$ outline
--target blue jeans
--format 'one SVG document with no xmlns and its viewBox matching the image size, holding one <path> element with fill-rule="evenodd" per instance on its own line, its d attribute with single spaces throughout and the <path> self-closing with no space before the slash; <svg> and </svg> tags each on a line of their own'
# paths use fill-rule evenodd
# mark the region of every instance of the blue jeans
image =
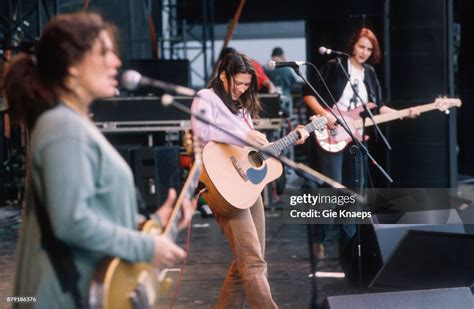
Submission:
<svg viewBox="0 0 474 309">
<path fill-rule="evenodd" d="M 312 135 L 308 144 L 308 161 L 310 166 L 323 174 L 348 187 L 353 188 L 357 188 L 364 184 L 364 163 L 363 156 L 358 150 L 355 156 L 350 152 L 352 143 L 342 151 L 338 153 L 329 153 L 319 147 L 316 143 Z M 342 244 L 349 240 L 355 235 L 356 229 L 355 224 L 316 224 L 311 227 L 313 242 L 323 244 L 326 240 L 333 228 L 339 230 L 339 243 Z M 355 181 L 356 167 L 358 170 L 359 178 L 358 182 Z"/>
</svg>

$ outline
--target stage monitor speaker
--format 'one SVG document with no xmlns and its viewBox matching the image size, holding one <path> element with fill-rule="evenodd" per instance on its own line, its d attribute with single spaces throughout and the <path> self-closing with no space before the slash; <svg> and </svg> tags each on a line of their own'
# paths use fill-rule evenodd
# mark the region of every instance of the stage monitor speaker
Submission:
<svg viewBox="0 0 474 309">
<path fill-rule="evenodd" d="M 421 216 L 435 218 L 442 218 L 447 221 L 439 222 L 433 221 L 433 224 L 382 224 L 360 225 L 361 245 L 361 251 L 362 283 L 367 286 L 386 262 L 407 231 L 415 230 L 420 231 L 433 231 L 449 233 L 464 233 L 464 227 L 458 214 L 454 209 L 447 209 L 445 210 L 430 210 L 422 212 L 417 212 L 407 213 L 408 218 L 404 221 L 421 222 L 418 220 L 413 220 L 412 216 Z M 356 237 L 354 237 L 351 243 L 342 249 L 340 253 L 340 262 L 343 269 L 349 282 L 357 284 L 359 271 L 358 268 L 358 259 L 357 255 L 358 251 Z M 377 222 L 377 216 L 372 219 Z"/>
<path fill-rule="evenodd" d="M 91 106 L 91 111 L 94 122 L 152 122 L 176 120 L 190 120 L 190 115 L 176 108 L 162 105 L 161 97 L 148 96 L 146 97 L 117 97 L 98 100 L 94 101 Z M 174 99 L 190 108 L 193 100 L 193 97 L 186 97 L 176 96 Z M 140 123 L 136 123 L 135 126 L 140 126 Z"/>
<path fill-rule="evenodd" d="M 371 283 L 370 287 L 393 290 L 408 290 L 442 288 L 459 287 L 469 287 L 474 285 L 474 264 L 472 260 L 474 253 L 474 235 L 416 230 L 410 230 L 399 243 Z"/>
<path fill-rule="evenodd" d="M 175 146 L 164 146 L 162 147 L 141 147 L 133 150 L 133 161 L 135 182 L 137 187 L 140 191 L 148 212 L 153 212 L 157 210 L 167 198 L 169 188 L 174 188 L 179 195 L 182 185 L 182 176 L 179 161 L 179 147 Z"/>
<path fill-rule="evenodd" d="M 452 308 L 474 308 L 474 300 L 469 288 L 464 287 L 460 288 L 439 289 L 412 291 L 378 293 L 338 296 L 328 297 L 323 304 L 323 308 L 330 309 L 369 309 L 373 308 L 396 309 L 419 308 L 441 309 Z"/>
</svg>

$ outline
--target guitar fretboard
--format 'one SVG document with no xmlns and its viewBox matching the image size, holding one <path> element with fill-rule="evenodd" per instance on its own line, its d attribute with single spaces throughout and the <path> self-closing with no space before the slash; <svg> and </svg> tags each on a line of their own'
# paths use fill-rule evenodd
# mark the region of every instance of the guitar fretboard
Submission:
<svg viewBox="0 0 474 309">
<path fill-rule="evenodd" d="M 285 149 L 289 147 L 294 145 L 300 138 L 297 132 L 293 131 L 291 133 L 284 137 L 274 142 L 263 148 L 266 151 L 270 153 L 275 156 L 277 156 Z M 318 120 L 311 122 L 304 126 L 304 130 L 310 133 L 314 131 L 320 127 L 324 126 L 325 122 L 322 118 L 321 121 L 318 125 L 315 124 Z M 263 158 L 266 159 L 270 156 L 263 154 Z"/>
<path fill-rule="evenodd" d="M 373 117 L 376 124 L 382 123 L 398 119 L 401 119 L 410 116 L 410 108 L 406 108 L 401 110 L 385 114 L 380 114 Z M 440 103 L 436 101 L 434 102 L 417 106 L 416 107 L 420 114 L 429 111 L 436 109 L 440 109 Z M 459 99 L 448 99 L 447 103 L 449 103 L 447 107 L 456 106 L 460 107 L 461 103 Z M 358 119 L 353 122 L 355 128 L 361 128 L 363 125 L 363 119 Z M 367 118 L 365 120 L 365 125 L 366 127 L 374 125 L 374 123 L 371 119 Z"/>
<path fill-rule="evenodd" d="M 195 162 L 189 173 L 185 183 L 177 200 L 174 208 L 168 220 L 168 223 L 165 228 L 162 234 L 167 235 L 172 239 L 176 238 L 179 231 L 177 228 L 173 231 L 174 222 L 181 219 L 181 214 L 180 210 L 183 203 L 185 199 L 191 200 L 194 192 L 197 186 L 198 182 L 201 172 L 201 164 L 200 160 Z"/>
</svg>

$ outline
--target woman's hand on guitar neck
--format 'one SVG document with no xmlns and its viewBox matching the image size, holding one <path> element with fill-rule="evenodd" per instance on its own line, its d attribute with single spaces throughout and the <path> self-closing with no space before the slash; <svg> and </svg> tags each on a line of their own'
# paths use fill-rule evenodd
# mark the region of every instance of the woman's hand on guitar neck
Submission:
<svg viewBox="0 0 474 309">
<path fill-rule="evenodd" d="M 167 225 L 175 203 L 176 197 L 176 192 L 173 188 L 168 191 L 168 196 L 166 200 L 163 204 L 154 214 L 159 217 L 160 221 L 163 226 Z M 178 225 L 179 230 L 184 229 L 189 223 L 195 211 L 197 204 L 196 200 L 191 201 L 188 199 L 184 199 L 182 209 L 182 216 L 180 221 Z"/>
<path fill-rule="evenodd" d="M 303 144 L 308 137 L 309 137 L 309 133 L 305 130 L 303 125 L 298 125 L 295 130 L 298 134 L 299 136 L 299 140 L 294 144 L 299 144 L 297 145 Z"/>
<path fill-rule="evenodd" d="M 247 133 L 246 141 L 247 141 L 252 144 L 252 143 L 255 144 L 263 146 L 269 144 L 269 141 L 267 140 L 266 135 L 262 133 L 255 130 L 253 130 Z"/>
<path fill-rule="evenodd" d="M 154 255 L 152 263 L 158 267 L 169 267 L 182 260 L 185 256 L 184 250 L 176 245 L 167 236 L 161 235 L 154 235 Z M 167 225 L 175 203 L 177 195 L 175 189 L 170 189 L 166 200 L 160 208 L 155 213 L 160 219 L 161 223 L 165 226 Z M 178 225 L 180 230 L 188 225 L 196 208 L 196 201 L 192 202 L 187 199 L 183 200 L 182 217 Z"/>
<path fill-rule="evenodd" d="M 197 207 L 197 201 L 198 200 L 194 199 L 191 201 L 187 199 L 186 198 L 183 202 L 182 211 L 182 217 L 178 225 L 179 230 L 181 230 L 187 227 L 191 221 L 192 217 L 194 214 Z"/>
<path fill-rule="evenodd" d="M 160 222 L 163 226 L 167 226 L 168 220 L 173 210 L 173 207 L 176 199 L 176 195 L 177 195 L 175 190 L 171 188 L 172 189 L 169 189 L 167 198 L 163 204 L 161 206 L 155 213 L 155 215 L 159 217 Z"/>
</svg>

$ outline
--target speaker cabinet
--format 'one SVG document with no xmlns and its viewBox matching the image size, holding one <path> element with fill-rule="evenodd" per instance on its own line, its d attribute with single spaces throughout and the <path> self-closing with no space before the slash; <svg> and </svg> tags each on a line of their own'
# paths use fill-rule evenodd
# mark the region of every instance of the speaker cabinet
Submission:
<svg viewBox="0 0 474 309">
<path fill-rule="evenodd" d="M 395 309 L 418 308 L 443 309 L 448 308 L 474 308 L 474 302 L 473 297 L 469 288 L 464 287 L 462 288 L 439 289 L 412 291 L 363 294 L 328 297 L 323 304 L 323 308 L 330 309 L 365 309 L 376 308 Z"/>
<path fill-rule="evenodd" d="M 432 210 L 421 212 L 408 213 L 406 220 L 401 220 L 401 222 L 420 222 L 420 220 L 412 218 L 418 216 L 437 218 L 448 218 L 448 220 L 436 224 L 436 220 L 431 224 L 382 224 L 360 225 L 361 265 L 361 272 L 358 266 L 358 248 L 357 237 L 355 237 L 350 244 L 343 248 L 340 254 L 340 264 L 344 271 L 349 282 L 357 285 L 359 273 L 361 273 L 363 286 L 367 286 L 393 254 L 405 235 L 415 230 L 420 231 L 433 231 L 451 233 L 464 233 L 464 227 L 456 211 L 447 209 L 448 210 Z M 373 219 L 377 222 L 377 216 Z"/>
<path fill-rule="evenodd" d="M 154 212 L 166 199 L 169 188 L 174 188 L 179 193 L 182 186 L 182 176 L 179 161 L 179 147 L 175 146 L 167 146 L 165 147 L 140 147 L 133 150 L 133 167 L 136 185 L 142 196 L 148 212 Z"/>
<path fill-rule="evenodd" d="M 474 265 L 471 260 L 474 253 L 474 236 L 466 234 L 413 230 L 409 230 L 393 251 L 387 258 L 383 266 L 370 285 L 375 288 L 394 290 L 409 290 L 474 286 Z"/>
</svg>

